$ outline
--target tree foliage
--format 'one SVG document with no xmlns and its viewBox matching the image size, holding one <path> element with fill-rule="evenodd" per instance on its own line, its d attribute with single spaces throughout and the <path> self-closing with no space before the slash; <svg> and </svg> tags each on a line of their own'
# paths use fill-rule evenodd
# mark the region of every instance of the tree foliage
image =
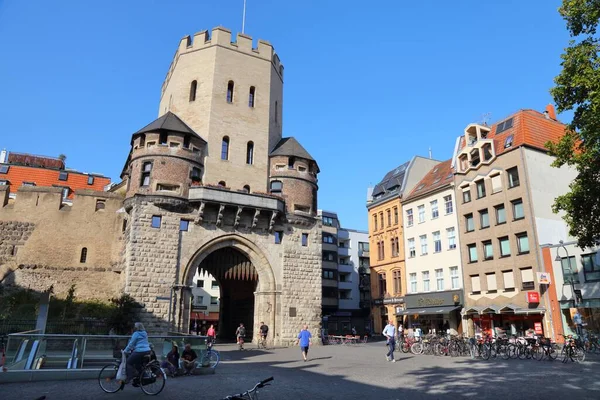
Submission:
<svg viewBox="0 0 600 400">
<path fill-rule="evenodd" d="M 555 86 L 551 91 L 559 112 L 573 110 L 574 116 L 564 137 L 557 143 L 546 143 L 547 148 L 556 159 L 553 165 L 557 167 L 567 165 L 577 169 L 577 176 L 570 185 L 570 191 L 556 198 L 553 207 L 553 212 L 565 211 L 565 220 L 569 227 L 569 234 L 578 239 L 578 244 L 581 248 L 594 246 L 600 238 L 600 55 L 600 41 L 596 31 L 600 20 L 600 0 L 564 0 L 559 12 L 565 20 L 572 39 L 562 55 L 562 71 L 555 79 Z"/>
</svg>

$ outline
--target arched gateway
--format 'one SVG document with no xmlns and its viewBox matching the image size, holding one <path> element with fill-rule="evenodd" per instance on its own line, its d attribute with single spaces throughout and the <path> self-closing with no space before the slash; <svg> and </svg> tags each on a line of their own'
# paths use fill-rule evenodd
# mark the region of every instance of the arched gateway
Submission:
<svg viewBox="0 0 600 400">
<path fill-rule="evenodd" d="M 220 236 L 207 243 L 195 252 L 184 271 L 182 285 L 193 286 L 193 278 L 197 269 L 204 270 L 213 276 L 219 284 L 221 292 L 219 316 L 219 337 L 233 339 L 236 328 L 242 321 L 247 328 L 247 340 L 253 339 L 259 323 L 263 321 L 268 324 L 272 332 L 278 332 L 278 319 L 276 315 L 278 297 L 273 270 L 267 259 L 256 245 L 242 236 L 235 234 Z M 191 312 L 190 302 L 185 300 L 182 312 L 182 318 L 185 324 L 189 323 Z"/>
</svg>

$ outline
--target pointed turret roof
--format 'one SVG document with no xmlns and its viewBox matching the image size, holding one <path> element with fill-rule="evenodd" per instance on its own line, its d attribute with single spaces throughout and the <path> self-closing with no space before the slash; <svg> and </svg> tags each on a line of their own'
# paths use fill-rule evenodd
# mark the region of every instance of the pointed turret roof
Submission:
<svg viewBox="0 0 600 400">
<path fill-rule="evenodd" d="M 203 140 L 203 139 L 186 124 L 175 114 L 170 111 L 168 112 L 152 122 L 138 131 L 134 133 L 134 135 L 143 133 L 160 131 L 161 130 L 165 130 L 167 131 L 193 135 Z"/>
<path fill-rule="evenodd" d="M 286 138 L 282 138 L 270 154 L 270 156 L 293 156 L 306 159 L 311 161 L 315 161 L 312 157 L 294 137 L 290 137 Z"/>
</svg>

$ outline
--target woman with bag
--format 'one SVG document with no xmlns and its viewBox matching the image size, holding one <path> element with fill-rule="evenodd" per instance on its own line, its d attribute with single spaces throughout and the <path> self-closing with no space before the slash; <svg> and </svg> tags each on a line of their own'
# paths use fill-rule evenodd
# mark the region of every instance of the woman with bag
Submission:
<svg viewBox="0 0 600 400">
<path fill-rule="evenodd" d="M 134 376 L 136 371 L 140 371 L 144 356 L 151 355 L 151 349 L 148 340 L 148 335 L 142 323 L 137 321 L 134 325 L 134 332 L 127 346 L 124 351 L 126 353 L 132 353 L 127 357 L 126 366 L 126 372 L 127 378 L 125 383 L 129 383 Z"/>
</svg>

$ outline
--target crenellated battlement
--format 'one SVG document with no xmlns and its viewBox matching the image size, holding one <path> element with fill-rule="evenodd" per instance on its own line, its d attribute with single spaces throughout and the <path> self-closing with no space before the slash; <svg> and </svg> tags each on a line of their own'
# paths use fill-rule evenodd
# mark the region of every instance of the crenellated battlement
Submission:
<svg viewBox="0 0 600 400">
<path fill-rule="evenodd" d="M 63 200 L 62 193 L 62 188 L 54 187 L 22 186 L 18 190 L 15 198 L 9 198 L 8 186 L 0 186 L 0 220 L 8 216 L 19 216 L 23 219 L 36 219 L 38 215 L 53 211 L 64 213 L 76 213 L 84 217 L 102 213 L 113 214 L 122 207 L 123 199 L 121 196 L 115 193 L 96 191 L 86 189 L 82 190 L 76 190 L 74 196 L 73 200 L 67 202 Z M 114 219 L 114 214 L 110 216 Z"/>
<path fill-rule="evenodd" d="M 238 32 L 234 42 L 232 39 L 232 35 L 230 30 L 220 26 L 211 29 L 213 31 L 204 30 L 196 33 L 192 36 L 188 35 L 182 38 L 168 71 L 161 90 L 164 91 L 180 56 L 187 53 L 216 46 L 220 46 L 251 55 L 271 62 L 274 68 L 283 80 L 284 67 L 279 57 L 275 52 L 273 46 L 267 41 L 259 39 L 256 47 L 253 47 L 253 41 L 252 37 Z"/>
</svg>

